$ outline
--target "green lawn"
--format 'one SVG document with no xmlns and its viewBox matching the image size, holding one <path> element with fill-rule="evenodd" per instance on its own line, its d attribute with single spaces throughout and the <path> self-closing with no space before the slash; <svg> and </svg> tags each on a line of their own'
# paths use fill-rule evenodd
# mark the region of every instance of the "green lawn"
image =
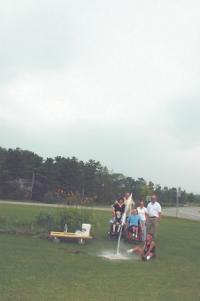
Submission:
<svg viewBox="0 0 200 301">
<path fill-rule="evenodd" d="M 0 261 L 0 301 L 16 300 L 23 301 L 27 300 L 34 301 L 52 300 L 67 301 L 119 301 L 123 300 L 150 301 L 200 301 L 200 257 L 199 253 L 200 245 L 199 235 L 200 231 L 200 223 L 170 218 L 163 218 L 159 230 L 159 238 L 157 244 L 157 258 L 151 262 L 146 263 L 134 260 L 117 262 L 111 262 L 96 256 L 97 253 L 107 249 L 112 250 L 116 247 L 116 242 L 107 241 L 105 235 L 108 225 L 109 214 L 105 212 L 96 212 L 97 216 L 102 225 L 102 230 L 96 234 L 97 238 L 87 245 L 81 246 L 71 243 L 65 243 L 55 244 L 47 240 L 34 236 L 12 235 L 0 234 L 0 248 L 1 252 Z M 40 210 L 57 210 L 46 208 L 40 208 L 29 206 L 0 205 L 0 219 L 6 216 L 10 218 L 30 222 Z M 130 248 L 129 244 L 122 248 Z M 76 254 L 77 249 L 81 252 Z"/>
</svg>

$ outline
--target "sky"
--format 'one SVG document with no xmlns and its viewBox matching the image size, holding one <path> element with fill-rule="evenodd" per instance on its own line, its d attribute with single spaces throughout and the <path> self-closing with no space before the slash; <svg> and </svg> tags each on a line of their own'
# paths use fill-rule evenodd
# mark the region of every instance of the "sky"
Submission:
<svg viewBox="0 0 200 301">
<path fill-rule="evenodd" d="M 19 148 L 31 150 L 44 157 L 73 156 L 85 161 L 92 159 L 99 161 L 112 171 L 136 178 L 141 177 L 163 186 L 180 187 L 190 192 L 200 193 L 200 136 L 200 16 L 200 5 L 198 0 L 170 0 L 166 1 L 152 0 L 121 0 L 55 0 L 8 0 L 0 3 L 0 41 L 0 146 L 7 148 Z"/>
</svg>

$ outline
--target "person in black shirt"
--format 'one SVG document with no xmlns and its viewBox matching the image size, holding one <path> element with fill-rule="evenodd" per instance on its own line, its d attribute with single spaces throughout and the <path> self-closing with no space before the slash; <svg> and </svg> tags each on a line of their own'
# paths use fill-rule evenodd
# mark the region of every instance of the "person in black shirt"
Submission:
<svg viewBox="0 0 200 301">
<path fill-rule="evenodd" d="M 116 212 L 120 212 L 122 216 L 123 212 L 124 214 L 125 208 L 124 199 L 122 198 L 118 199 L 113 205 L 113 210 L 112 212 L 114 217 L 116 214 Z"/>
<path fill-rule="evenodd" d="M 148 233 L 150 234 L 147 234 L 146 240 L 144 244 L 143 248 L 142 248 L 138 246 L 134 248 L 127 251 L 127 253 L 136 253 L 140 255 L 142 260 L 146 261 L 150 260 L 150 259 L 155 257 L 155 253 L 156 247 L 155 242 L 154 242 L 152 234 Z"/>
<path fill-rule="evenodd" d="M 111 228 L 111 233 L 115 233 L 116 231 L 120 232 L 119 231 L 121 224 L 122 215 L 123 215 L 125 211 L 125 207 L 124 200 L 123 198 L 119 198 L 113 205 L 112 210 Z"/>
</svg>

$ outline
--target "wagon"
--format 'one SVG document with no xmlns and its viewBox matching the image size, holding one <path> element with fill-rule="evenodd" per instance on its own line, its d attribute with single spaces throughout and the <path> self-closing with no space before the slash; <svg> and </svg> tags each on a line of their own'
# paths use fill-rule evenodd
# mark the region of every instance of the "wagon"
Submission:
<svg viewBox="0 0 200 301">
<path fill-rule="evenodd" d="M 66 232 L 68 231 L 59 232 L 51 231 L 49 234 L 49 238 L 55 241 L 55 242 L 64 241 L 76 241 L 80 244 L 84 244 L 85 242 L 90 240 L 93 238 L 90 234 L 91 226 L 91 224 L 82 224 L 82 229 L 74 232 Z"/>
</svg>

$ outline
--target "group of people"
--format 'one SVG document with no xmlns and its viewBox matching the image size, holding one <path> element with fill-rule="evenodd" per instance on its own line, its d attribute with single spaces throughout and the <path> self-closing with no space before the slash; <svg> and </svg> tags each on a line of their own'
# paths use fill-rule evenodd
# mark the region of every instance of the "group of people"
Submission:
<svg viewBox="0 0 200 301">
<path fill-rule="evenodd" d="M 143 247 L 138 246 L 131 249 L 126 252 L 131 253 L 133 252 L 140 254 L 143 260 L 148 260 L 155 257 L 155 241 L 157 237 L 158 226 L 161 216 L 162 209 L 156 194 L 152 194 L 151 199 L 146 208 L 145 205 L 144 200 L 140 200 L 138 206 L 132 201 L 132 205 L 127 207 L 127 201 L 130 196 L 127 192 L 123 197 L 119 198 L 114 204 L 112 210 L 111 231 L 119 231 L 121 224 L 121 220 L 125 212 L 127 217 L 125 227 L 127 229 L 127 233 L 133 233 L 136 240 L 140 234 L 141 235 L 141 239 L 144 243 Z"/>
</svg>

